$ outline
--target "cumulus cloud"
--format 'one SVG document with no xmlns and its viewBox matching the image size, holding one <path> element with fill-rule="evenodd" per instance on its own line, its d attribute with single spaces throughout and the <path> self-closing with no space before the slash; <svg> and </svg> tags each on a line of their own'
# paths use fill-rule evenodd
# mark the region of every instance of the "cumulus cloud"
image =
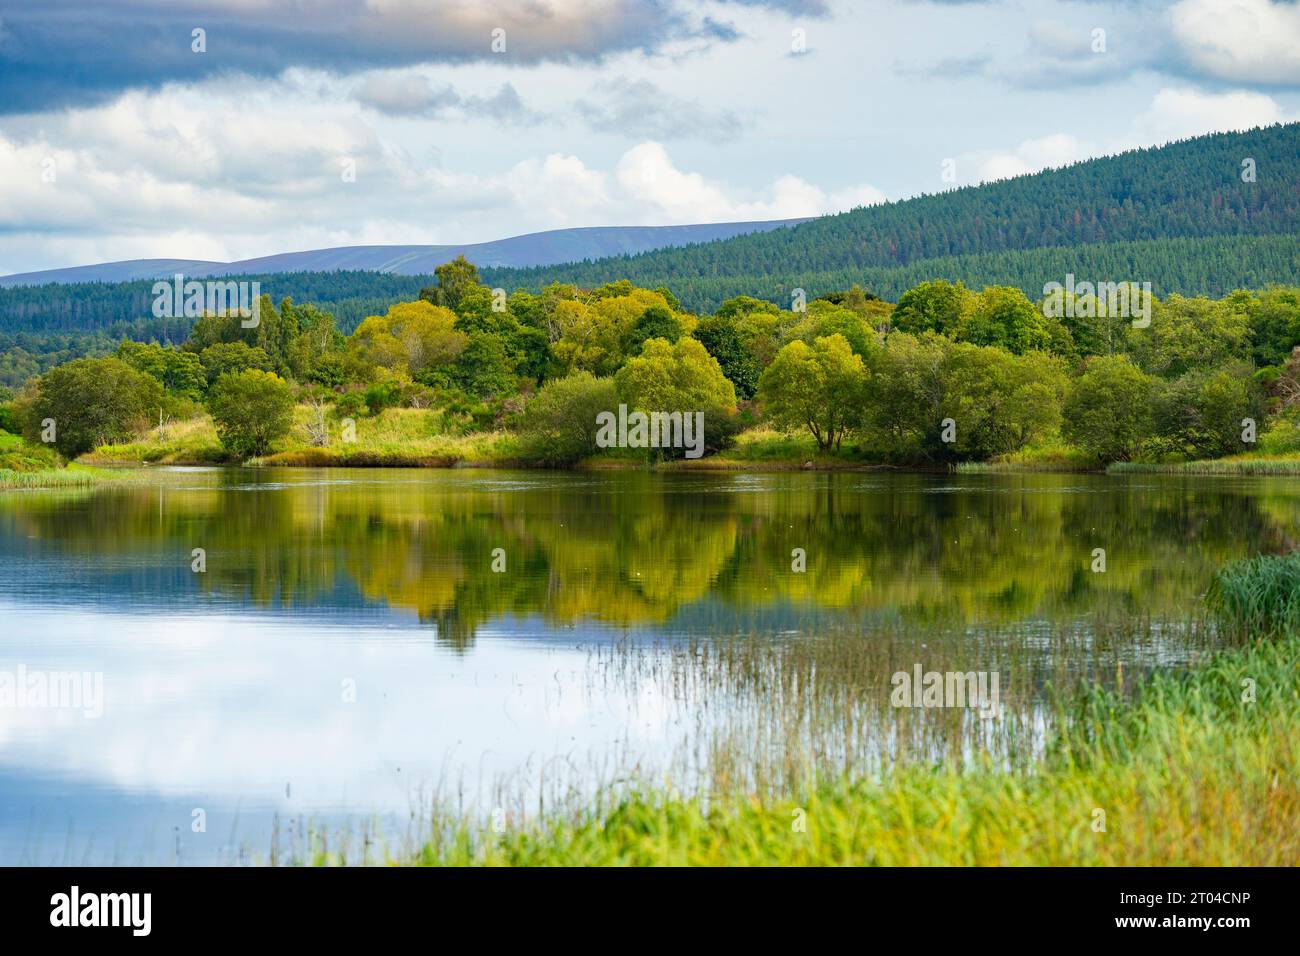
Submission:
<svg viewBox="0 0 1300 956">
<path fill-rule="evenodd" d="M 1155 95 L 1149 108 L 1136 117 L 1129 139 L 1133 145 L 1144 145 L 1191 137 L 1209 132 L 1240 130 L 1294 120 L 1271 96 L 1252 91 L 1233 91 L 1222 93 L 1208 93 L 1189 88 L 1164 88 Z"/>
<path fill-rule="evenodd" d="M 654 221 L 646 224 L 665 224 L 673 222 L 790 218 L 822 214 L 883 201 L 885 196 L 874 187 L 863 185 L 829 193 L 791 174 L 777 178 L 762 196 L 740 197 L 723 185 L 709 181 L 700 174 L 677 170 L 662 144 L 646 142 L 627 151 L 616 166 L 615 177 L 620 191 Z"/>
<path fill-rule="evenodd" d="M 874 189 L 826 190 L 793 176 L 776 177 L 766 188 L 745 189 L 677 167 L 661 144 L 646 141 L 601 165 L 568 152 L 546 151 L 494 169 L 473 161 L 449 169 L 380 136 L 366 120 L 367 110 L 332 96 L 297 99 L 279 111 L 246 108 L 256 94 L 275 101 L 277 93 L 247 80 L 215 96 L 213 91 L 171 85 L 158 93 L 128 92 L 109 106 L 46 115 L 27 124 L 9 123 L 0 135 L 0 257 L 12 271 L 126 258 L 238 259 L 292 250 L 353 244 L 464 243 L 570 226 L 667 224 L 808 216 L 884 198 Z M 471 101 L 465 95 L 387 81 L 367 89 L 372 99 L 395 109 Z M 493 109 L 509 108 L 513 87 L 479 101 Z"/>
<path fill-rule="evenodd" d="M 1300 85 L 1300 6 L 1292 2 L 1274 2 L 1270 0 L 1181 0 L 1170 9 L 1172 36 L 1180 48 L 1188 66 L 1214 77 L 1232 82 L 1289 85 Z"/>
<path fill-rule="evenodd" d="M 1086 138 L 1064 131 L 1024 141 L 1011 150 L 964 154 L 956 159 L 958 182 L 964 184 L 989 181 L 1027 174 L 1137 147 L 1150 146 L 1209 133 L 1242 130 L 1296 120 L 1270 96 L 1254 91 L 1205 92 L 1185 87 L 1166 87 L 1156 93 L 1148 107 L 1139 113 L 1124 127 L 1099 140 Z"/>
</svg>

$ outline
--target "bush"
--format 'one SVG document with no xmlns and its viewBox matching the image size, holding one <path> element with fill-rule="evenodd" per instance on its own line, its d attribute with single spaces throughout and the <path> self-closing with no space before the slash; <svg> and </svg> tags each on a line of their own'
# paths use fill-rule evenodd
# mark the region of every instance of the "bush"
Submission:
<svg viewBox="0 0 1300 956">
<path fill-rule="evenodd" d="M 1094 357 L 1075 383 L 1063 411 L 1062 435 L 1101 463 L 1130 460 L 1141 444 L 1152 436 L 1153 413 L 1152 404 L 1159 382 L 1142 372 L 1125 356 Z"/>
<path fill-rule="evenodd" d="M 350 391 L 338 396 L 335 402 L 334 413 L 339 418 L 358 418 L 367 411 L 366 394 L 361 391 Z"/>
<path fill-rule="evenodd" d="M 288 433 L 293 423 L 294 403 L 292 389 L 283 379 L 271 372 L 251 369 L 224 375 L 213 386 L 209 400 L 209 408 L 222 444 L 232 454 L 243 457 L 266 454 L 274 440 Z"/>
<path fill-rule="evenodd" d="M 0 431 L 8 432 L 14 434 L 19 434 L 22 428 L 17 408 L 11 401 L 0 405 Z"/>
<path fill-rule="evenodd" d="M 25 411 L 22 433 L 34 443 L 43 441 L 53 432 L 52 444 L 67 458 L 72 459 L 102 444 L 124 441 L 148 425 L 159 409 L 163 398 L 163 388 L 157 380 L 116 358 L 77 359 L 51 370 L 38 380 L 31 403 Z"/>
<path fill-rule="evenodd" d="M 537 394 L 522 413 L 520 424 L 521 447 L 525 457 L 538 463 L 557 466 L 570 465 L 596 451 L 597 417 L 599 413 L 616 410 L 618 400 L 613 380 L 608 378 L 597 378 L 588 372 L 579 372 L 548 382 Z"/>
</svg>

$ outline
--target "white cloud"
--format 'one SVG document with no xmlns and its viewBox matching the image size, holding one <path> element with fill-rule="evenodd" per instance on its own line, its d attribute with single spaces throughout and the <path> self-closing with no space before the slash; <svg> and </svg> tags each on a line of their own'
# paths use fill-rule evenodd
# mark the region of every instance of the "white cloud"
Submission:
<svg viewBox="0 0 1300 956">
<path fill-rule="evenodd" d="M 1241 130 L 1288 121 L 1286 113 L 1272 97 L 1258 92 L 1234 91 L 1223 93 L 1205 93 L 1189 88 L 1164 88 L 1156 94 L 1149 108 L 1135 119 L 1130 138 L 1131 145 L 1148 145 L 1214 132 Z"/>
<path fill-rule="evenodd" d="M 763 195 L 740 197 L 724 185 L 708 181 L 702 175 L 677 170 L 661 143 L 645 142 L 627 151 L 618 163 L 616 175 L 621 190 L 640 207 L 643 215 L 654 218 L 646 224 L 789 218 L 817 215 L 884 200 L 883 193 L 865 184 L 830 194 L 793 175 L 780 176 Z"/>
<path fill-rule="evenodd" d="M 1011 151 L 978 154 L 958 158 L 957 171 L 962 181 L 988 181 L 1013 177 L 1039 171 L 1046 168 L 1062 166 L 1096 154 L 1096 147 L 1068 133 L 1056 133 L 1043 137 L 1024 141 Z M 973 167 L 974 175 L 968 179 L 962 171 Z"/>
<path fill-rule="evenodd" d="M 1151 146 L 1214 132 L 1241 130 L 1295 120 L 1272 96 L 1252 91 L 1231 91 L 1223 93 L 1208 93 L 1185 87 L 1167 87 L 1158 91 L 1147 108 L 1133 118 L 1130 123 L 1098 141 L 1086 140 L 1071 132 L 1060 132 L 1024 141 L 1012 150 L 968 153 L 956 158 L 959 184 L 991 181 L 1027 174 L 1137 147 Z"/>
<path fill-rule="evenodd" d="M 1172 35 L 1190 65 L 1220 79 L 1243 83 L 1300 84 L 1300 6 L 1292 2 L 1272 2 L 1268 0 L 1181 0 L 1170 9 Z"/>
</svg>

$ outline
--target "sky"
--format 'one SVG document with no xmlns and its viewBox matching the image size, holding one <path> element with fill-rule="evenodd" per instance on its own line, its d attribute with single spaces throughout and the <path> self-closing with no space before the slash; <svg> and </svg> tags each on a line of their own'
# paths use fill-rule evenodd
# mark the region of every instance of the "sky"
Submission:
<svg viewBox="0 0 1300 956">
<path fill-rule="evenodd" d="M 0 274 L 133 258 L 235 259 L 350 244 L 467 243 L 573 226 L 683 224 L 817 215 L 1013 175 L 1197 134 L 1300 119 L 1300 5 L 1273 0 L 571 0 L 0 0 Z"/>
</svg>

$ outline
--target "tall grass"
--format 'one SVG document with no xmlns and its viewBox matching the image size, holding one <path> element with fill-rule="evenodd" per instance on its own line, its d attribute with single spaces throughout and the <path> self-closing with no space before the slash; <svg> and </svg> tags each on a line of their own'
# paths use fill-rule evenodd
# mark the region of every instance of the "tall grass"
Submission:
<svg viewBox="0 0 1300 956">
<path fill-rule="evenodd" d="M 1031 768 L 1006 770 L 986 761 L 967 768 L 902 766 L 882 780 L 828 776 L 777 799 L 738 795 L 681 797 L 669 785 L 646 785 L 571 815 L 554 814 L 495 833 L 489 825 L 459 818 L 435 820 L 427 843 L 403 861 L 433 865 L 1289 865 L 1300 861 L 1300 642 L 1293 637 L 1216 654 L 1186 674 L 1151 676 L 1134 699 L 1115 689 L 1089 688 L 1063 716 L 1049 752 Z M 1242 701 L 1242 680 L 1248 676 L 1261 688 L 1254 702 Z"/>
<path fill-rule="evenodd" d="M 1226 628 L 1237 634 L 1250 637 L 1300 633 L 1300 551 L 1284 556 L 1265 555 L 1228 564 L 1218 572 L 1207 595 L 1207 600 Z"/>
<path fill-rule="evenodd" d="M 18 471 L 0 468 L 0 489 L 16 489 L 62 487 L 84 487 L 99 483 L 103 479 L 97 473 L 89 471 Z"/>
<path fill-rule="evenodd" d="M 1108 474 L 1161 474 L 1261 476 L 1274 475 L 1300 475 L 1300 457 L 1244 456 L 1236 456 L 1220 459 L 1167 463 L 1117 462 L 1110 464 L 1106 470 Z"/>
</svg>

